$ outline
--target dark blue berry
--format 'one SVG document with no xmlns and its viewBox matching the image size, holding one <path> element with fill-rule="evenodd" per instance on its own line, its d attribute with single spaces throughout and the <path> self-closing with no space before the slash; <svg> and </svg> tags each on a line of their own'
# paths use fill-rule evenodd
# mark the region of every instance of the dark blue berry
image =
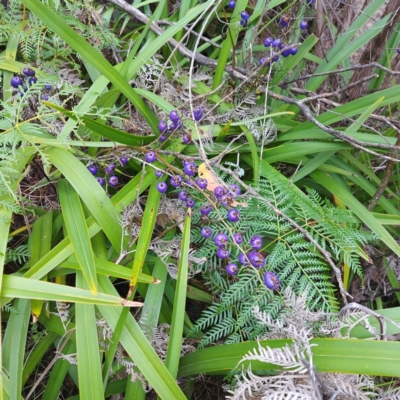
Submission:
<svg viewBox="0 0 400 400">
<path fill-rule="evenodd" d="M 156 169 L 155 172 L 156 177 L 159 178 L 163 175 L 163 172 L 160 170 Z"/>
<path fill-rule="evenodd" d="M 182 183 L 182 177 L 180 175 L 176 175 L 176 176 L 171 177 L 170 182 L 171 185 L 176 188 L 180 186 Z"/>
<path fill-rule="evenodd" d="M 185 163 L 184 168 L 184 173 L 188 175 L 188 176 L 192 176 L 196 174 L 197 170 L 197 168 L 194 162 L 187 162 L 189 163 Z"/>
<path fill-rule="evenodd" d="M 268 289 L 274 290 L 278 290 L 280 287 L 280 281 L 277 275 L 274 273 L 270 271 L 267 271 L 264 276 L 264 282 Z"/>
<path fill-rule="evenodd" d="M 24 68 L 22 71 L 23 74 L 28 77 L 34 77 L 35 75 L 35 71 L 33 69 L 29 68 Z"/>
<path fill-rule="evenodd" d="M 277 62 L 279 59 L 279 54 L 273 53 L 274 56 L 272 57 L 272 61 Z"/>
<path fill-rule="evenodd" d="M 226 193 L 224 188 L 220 186 L 217 186 L 214 190 L 214 195 L 219 199 Z"/>
<path fill-rule="evenodd" d="M 286 58 L 287 57 L 290 55 L 290 50 L 291 49 L 287 48 L 281 52 L 281 55 Z"/>
<path fill-rule="evenodd" d="M 205 205 L 201 207 L 200 212 L 203 215 L 207 215 L 212 211 L 212 207 L 209 205 Z"/>
<path fill-rule="evenodd" d="M 161 142 L 165 142 L 167 140 L 167 136 L 164 132 L 163 134 L 159 136 L 159 141 Z"/>
<path fill-rule="evenodd" d="M 168 187 L 166 183 L 164 182 L 159 182 L 156 187 L 157 191 L 161 193 L 165 193 L 167 191 Z"/>
<path fill-rule="evenodd" d="M 240 25 L 243 27 L 247 27 L 248 23 L 248 20 L 242 19 L 240 21 Z"/>
<path fill-rule="evenodd" d="M 280 48 L 279 47 L 281 44 L 281 39 L 279 38 L 275 39 L 274 39 L 271 44 L 272 46 L 272 47 L 276 48 Z"/>
<path fill-rule="evenodd" d="M 37 82 L 37 78 L 35 77 L 30 77 L 28 80 L 28 84 L 31 85 L 35 84 Z"/>
<path fill-rule="evenodd" d="M 190 198 L 188 198 L 186 202 L 186 206 L 189 208 L 193 208 L 195 206 L 195 202 L 194 199 Z"/>
<path fill-rule="evenodd" d="M 161 133 L 163 133 L 167 130 L 168 126 L 166 122 L 167 121 L 161 120 L 160 120 L 158 124 L 158 128 Z"/>
<path fill-rule="evenodd" d="M 178 112 L 176 110 L 172 110 L 169 115 L 171 121 L 174 123 L 178 124 L 180 120 L 180 118 Z"/>
<path fill-rule="evenodd" d="M 302 20 L 299 25 L 300 25 L 300 29 L 304 30 L 308 28 L 308 22 L 304 20 Z"/>
<path fill-rule="evenodd" d="M 236 233 L 233 235 L 235 243 L 239 245 L 242 243 L 243 243 L 244 239 L 242 234 L 240 233 Z"/>
<path fill-rule="evenodd" d="M 208 182 L 207 181 L 205 178 L 198 178 L 196 181 L 196 183 L 199 187 L 201 189 L 206 189 L 207 187 Z"/>
<path fill-rule="evenodd" d="M 264 65 L 267 59 L 265 58 L 261 58 L 259 61 L 259 65 L 262 66 Z"/>
<path fill-rule="evenodd" d="M 238 267 L 237 265 L 233 263 L 229 263 L 226 267 L 226 271 L 229 275 L 233 276 L 234 274 L 235 276 L 238 271 Z"/>
<path fill-rule="evenodd" d="M 128 158 L 124 156 L 121 156 L 119 159 L 121 166 L 126 166 L 128 162 Z"/>
<path fill-rule="evenodd" d="M 105 183 L 105 179 L 101 177 L 96 177 L 96 179 L 101 186 L 103 186 Z"/>
<path fill-rule="evenodd" d="M 241 13 L 241 17 L 243 20 L 247 20 L 251 17 L 250 16 L 246 11 L 242 11 Z"/>
<path fill-rule="evenodd" d="M 262 248 L 262 238 L 260 236 L 256 235 L 252 237 L 251 237 L 250 241 L 250 245 L 251 245 L 253 249 L 258 250 Z"/>
<path fill-rule="evenodd" d="M 289 49 L 291 55 L 293 55 L 297 54 L 298 50 L 297 48 L 293 47 L 291 47 L 290 50 Z"/>
<path fill-rule="evenodd" d="M 241 194 L 241 189 L 239 185 L 235 184 L 231 184 L 229 187 L 229 191 L 233 196 L 237 196 Z"/>
<path fill-rule="evenodd" d="M 263 255 L 257 252 L 250 252 L 248 255 L 249 260 L 252 266 L 253 266 L 256 268 L 260 268 L 265 265 L 265 259 Z"/>
<path fill-rule="evenodd" d="M 216 254 L 220 259 L 224 259 L 228 258 L 230 254 L 229 250 L 222 247 L 221 247 L 217 250 Z"/>
<path fill-rule="evenodd" d="M 226 207 L 226 206 L 230 206 L 233 202 L 233 199 L 231 195 L 225 194 L 219 200 L 222 205 Z"/>
<path fill-rule="evenodd" d="M 238 258 L 239 262 L 243 265 L 247 265 L 248 264 L 248 260 L 246 254 L 240 253 L 242 254 L 239 254 Z"/>
<path fill-rule="evenodd" d="M 191 135 L 188 133 L 184 133 L 182 136 L 182 140 L 184 144 L 190 144 L 192 139 Z"/>
<path fill-rule="evenodd" d="M 115 165 L 114 163 L 110 163 L 106 168 L 106 173 L 110 174 L 114 172 L 112 171 L 114 171 L 116 166 Z"/>
<path fill-rule="evenodd" d="M 46 94 L 42 94 L 41 96 L 41 100 L 48 101 L 49 100 L 49 96 Z"/>
<path fill-rule="evenodd" d="M 214 241 L 214 242 L 218 247 L 222 247 L 226 245 L 229 241 L 229 237 L 224 233 L 219 233 L 215 236 Z"/>
<path fill-rule="evenodd" d="M 269 37 L 265 39 L 264 42 L 264 46 L 266 47 L 270 47 L 272 45 L 273 39 Z"/>
<path fill-rule="evenodd" d="M 229 1 L 227 5 L 228 7 L 229 8 L 233 10 L 235 8 L 236 4 L 236 2 L 232 0 L 233 1 Z"/>
<path fill-rule="evenodd" d="M 117 176 L 111 176 L 109 179 L 108 183 L 112 186 L 116 186 L 118 184 L 119 180 Z"/>
<path fill-rule="evenodd" d="M 153 151 L 149 151 L 151 152 L 146 153 L 145 158 L 148 163 L 152 163 L 156 160 L 157 156 L 156 158 L 156 153 Z"/>
<path fill-rule="evenodd" d="M 201 231 L 201 236 L 205 238 L 209 238 L 211 237 L 213 232 L 212 233 L 212 229 L 209 227 L 203 227 Z"/>
<path fill-rule="evenodd" d="M 50 91 L 52 87 L 50 84 L 45 84 L 44 86 L 45 90 Z"/>
<path fill-rule="evenodd" d="M 11 78 L 11 82 L 10 83 L 12 87 L 17 88 L 21 85 L 22 85 L 22 80 L 19 76 L 15 76 Z"/>
<path fill-rule="evenodd" d="M 98 171 L 98 169 L 96 165 L 92 164 L 87 167 L 88 169 L 91 174 L 96 175 Z"/>
<path fill-rule="evenodd" d="M 188 197 L 188 192 L 185 190 L 183 190 L 178 193 L 178 198 L 182 201 L 187 201 Z"/>
<path fill-rule="evenodd" d="M 193 116 L 196 121 L 200 121 L 204 114 L 204 110 L 203 107 L 198 107 L 196 108 L 195 108 L 193 112 Z"/>
<path fill-rule="evenodd" d="M 280 25 L 283 27 L 287 27 L 289 22 L 289 17 L 287 16 L 282 16 L 282 18 L 280 20 Z"/>
<path fill-rule="evenodd" d="M 239 211 L 235 209 L 228 210 L 227 217 L 230 222 L 235 222 L 239 221 L 240 217 L 240 215 Z"/>
</svg>

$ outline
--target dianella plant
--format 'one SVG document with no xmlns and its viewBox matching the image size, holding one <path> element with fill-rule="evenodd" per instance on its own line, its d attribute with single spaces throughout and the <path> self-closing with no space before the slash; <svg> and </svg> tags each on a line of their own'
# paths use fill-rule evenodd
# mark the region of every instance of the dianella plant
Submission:
<svg viewBox="0 0 400 400">
<path fill-rule="evenodd" d="M 399 198 L 400 10 L 398 1 L 258 0 L 107 1 L 3 0 L 0 5 L 0 289 L 1 307 L 0 400 L 56 399 L 252 399 L 297 400 L 400 399 L 400 291 Z"/>
</svg>

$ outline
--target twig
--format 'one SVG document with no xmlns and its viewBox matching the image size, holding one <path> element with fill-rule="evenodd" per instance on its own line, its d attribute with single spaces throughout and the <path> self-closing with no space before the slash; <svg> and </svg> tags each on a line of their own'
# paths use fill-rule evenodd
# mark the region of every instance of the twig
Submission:
<svg viewBox="0 0 400 400">
<path fill-rule="evenodd" d="M 326 389 L 323 383 L 316 372 L 315 367 L 316 366 L 311 366 L 311 364 L 304 358 L 302 358 L 301 361 L 303 365 L 307 368 L 308 373 L 310 377 L 311 385 L 313 388 L 314 392 L 316 395 L 317 400 L 323 400 L 316 384 L 315 383 L 315 379 L 313 378 L 316 378 L 322 389 L 323 393 L 326 393 Z"/>
</svg>

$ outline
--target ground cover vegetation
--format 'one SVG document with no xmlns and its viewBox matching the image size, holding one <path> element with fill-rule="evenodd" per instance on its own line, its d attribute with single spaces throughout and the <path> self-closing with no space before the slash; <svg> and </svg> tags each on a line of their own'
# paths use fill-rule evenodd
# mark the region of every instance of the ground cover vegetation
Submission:
<svg viewBox="0 0 400 400">
<path fill-rule="evenodd" d="M 399 199 L 400 9 L 397 0 L 292 0 L 224 0 L 71 2 L 67 0 L 3 0 L 0 5 L 0 274 L 2 318 L 0 399 L 298 399 L 400 399 L 400 292 Z"/>
</svg>

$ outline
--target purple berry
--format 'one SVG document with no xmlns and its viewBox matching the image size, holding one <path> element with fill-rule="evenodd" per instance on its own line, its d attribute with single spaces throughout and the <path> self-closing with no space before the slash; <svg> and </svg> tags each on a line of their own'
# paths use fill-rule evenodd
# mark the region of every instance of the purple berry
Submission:
<svg viewBox="0 0 400 400">
<path fill-rule="evenodd" d="M 272 61 L 277 62 L 279 59 L 279 54 L 273 53 L 274 56 L 272 57 Z"/>
<path fill-rule="evenodd" d="M 291 49 L 287 48 L 281 52 L 281 55 L 286 58 L 287 57 L 290 55 L 290 50 Z"/>
<path fill-rule="evenodd" d="M 235 8 L 236 4 L 236 2 L 232 0 L 233 1 L 229 1 L 227 5 L 229 9 L 230 8 L 232 10 Z"/>
<path fill-rule="evenodd" d="M 126 166 L 128 162 L 128 158 L 124 156 L 121 156 L 119 159 L 121 166 Z"/>
<path fill-rule="evenodd" d="M 156 168 L 155 173 L 156 177 L 159 178 L 163 175 L 163 172 L 161 170 L 157 170 Z"/>
<path fill-rule="evenodd" d="M 217 186 L 214 190 L 214 195 L 219 199 L 226 193 L 224 188 L 220 186 Z"/>
<path fill-rule="evenodd" d="M 118 184 L 119 180 L 117 176 L 111 176 L 109 179 L 108 183 L 112 186 L 116 186 Z"/>
<path fill-rule="evenodd" d="M 265 257 L 261 254 L 257 252 L 250 252 L 248 255 L 249 260 L 252 266 L 253 266 L 256 268 L 261 268 L 265 263 Z"/>
<path fill-rule="evenodd" d="M 308 6 L 312 6 L 314 4 L 315 0 L 307 0 L 307 4 Z"/>
<path fill-rule="evenodd" d="M 172 123 L 169 127 L 169 131 L 173 133 L 174 132 L 179 128 L 179 122 L 177 123 Z"/>
<path fill-rule="evenodd" d="M 209 227 L 203 227 L 201 231 L 201 236 L 205 238 L 209 238 L 211 237 L 213 232 L 212 233 L 212 229 Z"/>
<path fill-rule="evenodd" d="M 21 85 L 22 85 L 22 80 L 19 76 L 15 76 L 11 78 L 11 82 L 10 83 L 12 87 L 17 88 Z"/>
<path fill-rule="evenodd" d="M 24 68 L 22 71 L 23 74 L 28 77 L 34 77 L 35 75 L 35 71 L 33 69 L 29 68 Z"/>
<path fill-rule="evenodd" d="M 41 96 L 41 100 L 48 101 L 49 100 L 49 96 L 46 94 L 42 94 Z"/>
<path fill-rule="evenodd" d="M 110 174 L 114 171 L 116 166 L 115 165 L 114 163 L 110 163 L 106 168 L 106 173 Z"/>
<path fill-rule="evenodd" d="M 96 177 L 96 179 L 101 186 L 103 186 L 105 183 L 105 179 L 101 177 Z"/>
<path fill-rule="evenodd" d="M 161 193 L 165 193 L 167 191 L 168 187 L 166 183 L 164 182 L 159 182 L 156 187 L 157 191 Z"/>
<path fill-rule="evenodd" d="M 264 46 L 266 47 L 270 47 L 272 45 L 273 39 L 269 37 L 265 39 L 264 42 Z"/>
<path fill-rule="evenodd" d="M 242 19 L 240 21 L 240 25 L 243 27 L 247 27 L 248 23 L 248 20 Z"/>
<path fill-rule="evenodd" d="M 221 204 L 222 205 L 226 207 L 226 206 L 230 206 L 233 202 L 233 199 L 231 195 L 225 194 L 219 200 Z"/>
<path fill-rule="evenodd" d="M 182 201 L 187 201 L 188 197 L 188 192 L 185 190 L 183 190 L 178 193 L 178 198 Z"/>
<path fill-rule="evenodd" d="M 37 78 L 35 77 L 30 77 L 28 80 L 28 84 L 31 85 L 35 84 L 37 82 Z"/>
<path fill-rule="evenodd" d="M 156 158 L 156 153 L 153 151 L 149 151 L 151 152 L 146 153 L 145 158 L 148 163 L 152 163 L 156 160 L 157 156 Z"/>
<path fill-rule="evenodd" d="M 203 107 L 196 107 L 193 112 L 193 117 L 196 121 L 200 121 L 204 114 L 204 110 Z"/>
<path fill-rule="evenodd" d="M 196 181 L 196 183 L 199 187 L 201 189 L 206 189 L 207 187 L 207 183 L 208 185 L 207 179 L 203 178 L 198 178 Z"/>
<path fill-rule="evenodd" d="M 276 39 L 271 42 L 272 47 L 276 48 L 280 48 L 279 47 L 281 44 L 281 39 L 279 38 Z"/>
<path fill-rule="evenodd" d="M 167 140 L 167 136 L 165 133 L 159 136 L 159 141 L 161 142 L 165 142 Z"/>
<path fill-rule="evenodd" d="M 189 208 L 193 208 L 195 206 L 195 202 L 194 199 L 190 198 L 188 198 L 186 202 L 186 206 Z"/>
<path fill-rule="evenodd" d="M 308 22 L 304 20 L 302 20 L 299 25 L 300 27 L 300 29 L 304 30 L 308 28 Z"/>
<path fill-rule="evenodd" d="M 258 250 L 262 248 L 262 238 L 260 236 L 254 235 L 256 236 L 251 237 L 250 241 L 250 245 L 251 245 L 253 249 Z"/>
<path fill-rule="evenodd" d="M 229 237 L 224 233 L 219 233 L 215 236 L 214 241 L 214 243 L 219 247 L 224 247 L 229 241 Z"/>
<path fill-rule="evenodd" d="M 226 267 L 226 271 L 229 275 L 233 276 L 234 274 L 235 276 L 238 271 L 238 267 L 237 265 L 233 263 L 229 263 Z"/>
<path fill-rule="evenodd" d="M 88 169 L 91 174 L 96 175 L 98 171 L 98 169 L 96 165 L 92 164 L 86 167 L 88 168 Z"/>
<path fill-rule="evenodd" d="M 399 48 L 396 50 L 399 55 L 400 53 L 400 48 Z"/>
<path fill-rule="evenodd" d="M 230 192 L 233 196 L 237 196 L 241 194 L 241 190 L 240 186 L 239 186 L 236 184 L 232 184 L 229 186 L 229 190 Z"/>
<path fill-rule="evenodd" d="M 227 217 L 230 222 L 235 222 L 239 221 L 240 217 L 240 215 L 239 211 L 235 209 L 228 210 Z"/>
<path fill-rule="evenodd" d="M 167 132 L 166 131 L 168 127 L 167 122 L 163 120 L 160 120 L 158 124 L 158 128 L 161 133 Z"/>
<path fill-rule="evenodd" d="M 265 58 L 261 58 L 259 61 L 259 65 L 262 66 L 264 65 L 267 59 Z"/>
<path fill-rule="evenodd" d="M 200 210 L 200 213 L 203 215 L 207 215 L 212 211 L 212 207 L 211 206 L 207 204 L 207 205 L 202 206 Z"/>
<path fill-rule="evenodd" d="M 189 163 L 185 163 L 184 168 L 184 173 L 188 175 L 188 176 L 192 176 L 196 174 L 197 170 L 197 169 L 196 165 L 192 162 L 187 162 Z"/>
<path fill-rule="evenodd" d="M 283 27 L 287 27 L 289 23 L 289 17 L 287 16 L 282 16 L 282 17 L 280 21 L 280 25 Z"/>
<path fill-rule="evenodd" d="M 251 17 L 250 16 L 246 11 L 242 11 L 241 13 L 241 17 L 243 20 L 247 20 Z"/>
<path fill-rule="evenodd" d="M 236 233 L 233 235 L 235 243 L 239 245 L 242 243 L 243 243 L 244 239 L 242 234 L 240 233 Z"/>
<path fill-rule="evenodd" d="M 297 48 L 293 47 L 291 47 L 290 50 L 289 49 L 291 55 L 293 55 L 297 54 L 298 50 Z"/>
<path fill-rule="evenodd" d="M 229 250 L 222 247 L 221 247 L 217 250 L 216 254 L 220 259 L 224 259 L 228 258 L 230 254 Z"/>
<path fill-rule="evenodd" d="M 51 86 L 50 84 L 45 84 L 44 86 L 45 90 L 50 91 L 52 87 Z"/>
<path fill-rule="evenodd" d="M 176 176 L 171 177 L 170 182 L 171 185 L 176 188 L 180 186 L 182 183 L 182 177 L 180 175 L 176 175 Z"/>
<path fill-rule="evenodd" d="M 240 254 L 239 254 L 238 258 L 239 262 L 243 265 L 247 265 L 248 264 L 248 260 L 246 255 L 242 253 Z"/>
<path fill-rule="evenodd" d="M 178 124 L 180 120 L 180 118 L 178 112 L 176 110 L 172 110 L 169 115 L 170 119 L 173 123 Z"/>
<path fill-rule="evenodd" d="M 182 140 L 184 144 L 190 144 L 192 140 L 192 138 L 190 134 L 188 133 L 184 133 L 182 136 Z"/>
<path fill-rule="evenodd" d="M 280 281 L 277 275 L 274 273 L 270 271 L 267 271 L 264 276 L 264 282 L 268 289 L 274 290 L 278 290 L 280 287 Z"/>
</svg>

